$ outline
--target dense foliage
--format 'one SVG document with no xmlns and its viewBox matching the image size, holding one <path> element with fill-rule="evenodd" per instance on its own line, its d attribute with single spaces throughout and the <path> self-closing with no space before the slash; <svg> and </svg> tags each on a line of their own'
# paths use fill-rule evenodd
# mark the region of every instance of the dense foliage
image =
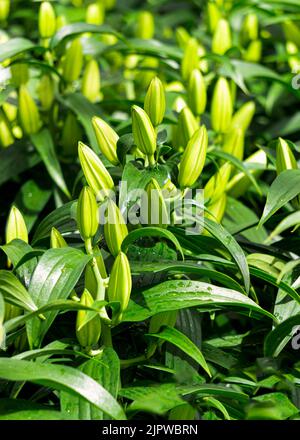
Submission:
<svg viewBox="0 0 300 440">
<path fill-rule="evenodd" d="M 295 0 L 188 1 L 164 0 L 37 1 L 1 0 L 0 5 L 0 249 L 0 419 L 247 419 L 298 419 L 300 408 L 300 273 L 300 236 L 299 99 L 300 45 L 299 2 Z M 141 208 L 137 189 L 156 193 L 156 206 L 147 201 L 148 212 L 138 224 L 122 222 L 126 212 Z M 103 224 L 97 221 L 97 210 L 101 210 L 115 221 Z M 188 215 L 175 207 L 176 202 L 188 199 Z M 150 214 L 158 209 L 156 222 Z"/>
</svg>

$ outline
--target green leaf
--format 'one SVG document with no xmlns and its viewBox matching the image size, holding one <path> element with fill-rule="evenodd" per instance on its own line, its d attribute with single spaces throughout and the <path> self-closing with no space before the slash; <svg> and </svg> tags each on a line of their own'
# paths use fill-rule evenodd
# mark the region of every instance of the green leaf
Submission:
<svg viewBox="0 0 300 440">
<path fill-rule="evenodd" d="M 37 259 L 31 246 L 23 241 L 18 239 L 14 239 L 9 243 L 0 247 L 5 253 L 10 261 L 11 261 L 15 271 L 21 281 L 24 282 L 25 286 L 28 287 L 32 274 L 37 263 Z"/>
<path fill-rule="evenodd" d="M 180 244 L 177 239 L 172 232 L 162 228 L 156 227 L 146 227 L 134 230 L 129 233 L 125 238 L 122 243 L 122 250 L 126 253 L 130 244 L 134 243 L 134 242 L 143 237 L 154 237 L 167 239 L 173 243 L 176 248 L 180 253 L 183 260 L 184 258 L 183 252 Z"/>
<path fill-rule="evenodd" d="M 111 348 L 105 348 L 103 352 L 89 360 L 80 366 L 80 370 L 85 374 L 93 379 L 100 385 L 101 385 L 116 399 L 118 394 L 120 375 L 120 365 L 118 357 L 114 350 Z M 103 412 L 83 399 L 79 397 L 72 396 L 70 393 L 62 392 L 60 398 L 62 411 L 70 418 L 78 420 L 102 420 L 108 418 Z"/>
<path fill-rule="evenodd" d="M 41 221 L 36 230 L 32 240 L 32 244 L 35 245 L 38 241 L 50 236 L 51 231 L 52 227 L 56 227 L 61 233 L 65 232 L 76 231 L 77 227 L 75 219 L 76 219 L 76 213 L 77 201 L 71 201 L 58 208 L 53 211 Z"/>
<path fill-rule="evenodd" d="M 229 416 L 228 412 L 223 404 L 218 400 L 213 397 L 204 397 L 203 399 L 207 404 L 207 405 L 215 408 L 219 410 L 223 415 L 226 420 L 230 420 L 230 416 Z"/>
<path fill-rule="evenodd" d="M 10 40 L 0 44 L 0 62 L 13 57 L 23 52 L 25 52 L 31 50 L 36 47 L 31 41 L 25 38 L 11 38 Z"/>
<path fill-rule="evenodd" d="M 203 355 L 197 346 L 185 335 L 179 331 L 173 328 L 166 326 L 159 333 L 153 334 L 148 334 L 149 336 L 161 339 L 170 343 L 174 345 L 188 355 L 198 363 L 207 373 L 211 378 L 211 373 Z"/>
<path fill-rule="evenodd" d="M 63 413 L 55 410 L 48 405 L 40 405 L 31 401 L 24 400 L 20 399 L 14 399 L 4 398 L 0 400 L 0 420 L 61 420 L 66 418 Z"/>
<path fill-rule="evenodd" d="M 267 240 L 267 242 L 269 242 L 278 235 L 279 235 L 286 230 L 290 228 L 296 226 L 297 228 L 300 224 L 300 211 L 297 211 L 293 213 L 286 216 L 276 227 L 269 236 Z"/>
<path fill-rule="evenodd" d="M 188 274 L 188 273 L 193 274 L 199 275 L 199 277 L 215 280 L 221 283 L 225 286 L 239 291 L 243 293 L 244 292 L 242 288 L 239 283 L 229 276 L 223 273 L 216 270 L 211 269 L 208 267 L 192 261 L 179 262 L 175 261 L 155 263 L 148 263 L 143 261 L 140 262 L 130 261 L 131 272 L 134 274 L 138 274 L 146 272 L 155 273 L 165 272 L 177 274 L 179 273 Z"/>
<path fill-rule="evenodd" d="M 77 302 L 70 300 L 55 300 L 41 307 L 33 312 L 22 315 L 5 322 L 5 327 L 7 332 L 10 331 L 10 332 L 16 329 L 33 318 L 42 315 L 46 312 L 53 311 L 77 311 L 81 310 L 94 311 L 99 312 L 103 306 L 107 304 L 105 301 L 100 301 L 94 302 L 92 307 L 85 306 Z"/>
<path fill-rule="evenodd" d="M 115 399 L 99 384 L 94 380 L 80 371 L 73 368 L 61 365 L 53 365 L 34 362 L 22 360 L 18 360 L 6 358 L 0 358 L 0 378 L 5 380 L 16 381 L 28 381 L 59 390 L 66 390 L 74 393 L 85 399 L 89 402 L 115 419 L 123 420 L 126 418 L 123 410 Z"/>
<path fill-rule="evenodd" d="M 71 197 L 68 189 L 66 185 L 58 159 L 55 150 L 52 138 L 50 133 L 47 129 L 43 129 L 43 130 L 35 134 L 31 135 L 31 139 L 34 145 L 46 167 L 51 177 L 56 184 L 69 199 Z"/>
<path fill-rule="evenodd" d="M 0 185 L 1 185 L 11 179 L 15 179 L 19 174 L 33 167 L 38 164 L 41 160 L 38 154 L 34 151 L 30 151 L 25 143 L 21 142 L 17 142 L 8 148 L 0 149 Z"/>
<path fill-rule="evenodd" d="M 293 332 L 292 332 L 295 327 L 300 326 L 300 314 L 291 317 L 287 319 L 274 328 L 267 336 L 264 342 L 264 351 L 266 356 L 278 356 L 283 349 L 289 341 L 293 336 Z M 299 346 L 299 336 L 297 340 Z"/>
<path fill-rule="evenodd" d="M 260 225 L 264 224 L 272 215 L 300 193 L 300 170 L 287 170 L 280 173 L 273 182 L 269 190 L 264 210 L 260 221 Z"/>
<path fill-rule="evenodd" d="M 149 289 L 132 295 L 128 309 L 124 312 L 123 321 L 133 322 L 136 321 L 142 321 L 157 313 L 172 310 L 177 310 L 189 307 L 198 307 L 199 309 L 212 310 L 223 308 L 232 308 L 247 312 L 253 317 L 266 316 L 272 319 L 275 319 L 272 314 L 263 309 L 248 297 L 236 291 L 197 281 L 179 280 L 181 281 L 167 281 L 160 284 Z"/>
<path fill-rule="evenodd" d="M 78 22 L 76 23 L 68 24 L 59 29 L 56 33 L 52 38 L 49 46 L 53 49 L 55 48 L 67 39 L 70 39 L 84 33 L 112 34 L 121 37 L 118 33 L 108 25 L 100 25 L 102 26 L 82 22 L 82 23 Z"/>
<path fill-rule="evenodd" d="M 3 296 L 5 300 L 11 304 L 18 306 L 26 310 L 33 311 L 37 310 L 37 306 L 31 296 L 15 275 L 13 273 L 6 270 L 0 270 L 0 292 Z"/>
<path fill-rule="evenodd" d="M 33 300 L 39 308 L 52 301 L 59 299 L 66 299 L 74 288 L 90 257 L 78 250 L 71 248 L 64 248 L 60 249 L 51 249 L 46 251 L 41 258 L 33 274 L 29 287 L 29 293 Z M 53 311 L 46 314 L 46 319 L 42 321 L 38 318 L 34 318 L 27 323 L 27 332 L 29 343 L 31 348 L 38 348 L 57 314 L 58 313 Z"/>
<path fill-rule="evenodd" d="M 43 188 L 40 184 L 33 180 L 27 180 L 21 187 L 15 199 L 14 204 L 22 213 L 27 227 L 28 232 L 30 232 L 41 211 L 42 211 L 48 202 L 52 194 L 51 190 Z"/>
</svg>

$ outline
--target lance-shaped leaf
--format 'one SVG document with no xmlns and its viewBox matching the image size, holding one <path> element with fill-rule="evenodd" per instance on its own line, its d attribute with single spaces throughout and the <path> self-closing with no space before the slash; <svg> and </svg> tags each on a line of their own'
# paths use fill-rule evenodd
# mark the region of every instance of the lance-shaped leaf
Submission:
<svg viewBox="0 0 300 440">
<path fill-rule="evenodd" d="M 25 309 L 29 311 L 33 311 L 37 310 L 37 306 L 31 296 L 15 275 L 11 272 L 4 270 L 0 270 L 0 292 L 8 303 L 18 306 Z"/>
</svg>

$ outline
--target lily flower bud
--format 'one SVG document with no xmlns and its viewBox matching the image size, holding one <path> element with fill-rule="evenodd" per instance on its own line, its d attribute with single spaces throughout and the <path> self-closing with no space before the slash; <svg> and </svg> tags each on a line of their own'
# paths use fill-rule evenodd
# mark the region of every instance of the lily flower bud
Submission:
<svg viewBox="0 0 300 440">
<path fill-rule="evenodd" d="M 288 144 L 284 139 L 280 138 L 279 138 L 276 149 L 276 166 L 277 174 L 279 174 L 284 171 L 290 169 L 298 169 L 297 161 L 296 160 L 291 149 Z"/>
<path fill-rule="evenodd" d="M 180 48 L 185 49 L 186 46 L 189 39 L 191 38 L 187 30 L 183 27 L 178 27 L 175 32 L 176 40 Z"/>
<path fill-rule="evenodd" d="M 78 79 L 80 75 L 82 69 L 83 59 L 83 54 L 82 45 L 80 39 L 76 37 L 70 44 L 66 50 L 62 68 L 63 68 L 63 76 L 66 81 L 70 83 Z"/>
<path fill-rule="evenodd" d="M 134 141 L 136 145 L 141 152 L 149 157 L 153 157 L 156 150 L 156 134 L 150 119 L 146 112 L 141 108 L 135 105 L 132 108 L 132 129 L 133 133 Z"/>
<path fill-rule="evenodd" d="M 43 75 L 40 81 L 38 89 L 39 100 L 40 100 L 42 108 L 46 111 L 50 109 L 54 100 L 54 82 L 51 76 L 49 75 Z"/>
<path fill-rule="evenodd" d="M 176 143 L 179 147 L 183 147 L 185 148 L 187 144 L 193 135 L 199 128 L 199 124 L 189 107 L 185 106 L 181 111 L 179 115 L 178 121 L 177 134 L 177 138 Z"/>
<path fill-rule="evenodd" d="M 101 97 L 100 91 L 101 83 L 99 66 L 96 60 L 91 59 L 87 64 L 84 70 L 82 81 L 82 94 L 90 101 L 94 103 Z"/>
<path fill-rule="evenodd" d="M 94 194 L 92 190 L 87 185 L 82 190 L 79 196 L 77 207 L 77 222 L 80 233 L 83 240 L 87 240 L 92 238 L 96 234 L 98 227 L 98 219 L 97 215 L 98 213 L 98 209 L 96 199 Z"/>
<path fill-rule="evenodd" d="M 114 183 L 109 173 L 98 156 L 87 146 L 81 142 L 79 142 L 78 150 L 79 154 L 79 158 L 81 165 L 82 169 L 88 184 L 92 189 L 101 202 L 104 200 L 105 196 L 109 195 L 109 191 L 114 188 Z"/>
<path fill-rule="evenodd" d="M 9 121 L 5 113 L 1 110 L 0 111 L 0 146 L 4 148 L 8 147 L 10 145 L 14 142 L 14 138 L 12 132 Z"/>
<path fill-rule="evenodd" d="M 5 21 L 7 18 L 9 14 L 10 8 L 10 0 L 1 0 L 0 3 L 0 21 Z"/>
<path fill-rule="evenodd" d="M 245 61 L 257 63 L 260 61 L 262 52 L 262 41 L 260 40 L 254 40 L 256 41 L 251 41 L 243 57 Z"/>
<path fill-rule="evenodd" d="M 52 227 L 51 232 L 50 238 L 50 242 L 51 248 L 63 248 L 68 246 L 68 245 L 63 237 L 58 230 L 54 227 Z"/>
<path fill-rule="evenodd" d="M 214 2 L 209 1 L 207 4 L 207 14 L 209 29 L 211 33 L 215 33 L 214 32 L 218 23 L 222 16 L 217 4 Z"/>
<path fill-rule="evenodd" d="M 226 187 L 231 175 L 232 167 L 231 162 L 227 162 L 222 165 L 214 175 L 209 179 L 204 188 L 204 195 L 205 199 L 208 199 L 210 204 L 212 204 L 216 202 L 226 190 Z"/>
<path fill-rule="evenodd" d="M 128 231 L 127 226 L 120 210 L 116 204 L 112 200 L 108 200 L 107 205 L 107 214 L 106 221 L 104 225 L 104 236 L 108 247 L 112 255 L 116 257 L 120 251 L 123 240 L 128 235 Z"/>
<path fill-rule="evenodd" d="M 241 106 L 239 110 L 236 111 L 233 116 L 231 122 L 231 128 L 241 128 L 245 133 L 248 128 L 250 124 L 255 113 L 255 104 L 253 101 L 249 101 Z"/>
<path fill-rule="evenodd" d="M 150 119 L 154 127 L 158 126 L 162 121 L 165 113 L 166 105 L 165 94 L 163 85 L 161 81 L 158 77 L 152 79 L 147 92 L 144 103 L 144 108 Z"/>
<path fill-rule="evenodd" d="M 19 62 L 12 64 L 10 67 L 12 84 L 16 86 L 16 87 L 20 87 L 22 84 L 26 84 L 28 82 L 29 78 L 29 72 L 28 65 L 25 63 L 20 63 Z"/>
<path fill-rule="evenodd" d="M 207 207 L 208 211 L 205 211 L 205 217 L 210 219 L 216 222 L 221 223 L 223 217 L 225 212 L 226 206 L 227 197 L 225 192 L 223 192 L 219 198 L 214 202 L 213 203 L 208 205 Z"/>
<path fill-rule="evenodd" d="M 108 125 L 104 120 L 96 116 L 92 118 L 92 123 L 97 140 L 99 148 L 104 156 L 114 165 L 119 165 L 119 160 L 117 156 L 117 144 L 119 137 L 115 130 Z"/>
<path fill-rule="evenodd" d="M 9 214 L 6 226 L 6 242 L 7 244 L 11 242 L 12 240 L 17 239 L 23 240 L 24 242 L 28 243 L 28 233 L 26 225 L 24 218 L 22 214 L 16 206 L 12 206 L 12 207 Z"/>
<path fill-rule="evenodd" d="M 145 223 L 149 225 L 154 225 L 163 228 L 167 227 L 169 223 L 169 214 L 163 194 L 161 189 L 156 179 L 152 178 L 146 187 L 147 203 L 147 215 L 145 219 Z"/>
<path fill-rule="evenodd" d="M 196 181 L 200 175 L 204 166 L 206 157 L 206 153 L 208 144 L 208 137 L 206 127 L 203 125 L 197 130 L 189 141 L 180 161 L 180 167 L 179 171 L 178 182 L 181 188 L 191 187 Z"/>
<path fill-rule="evenodd" d="M 199 46 L 197 40 L 194 38 L 190 38 L 187 43 L 185 48 L 181 66 L 181 74 L 184 81 L 188 81 L 189 78 L 193 70 L 198 68 L 199 64 L 199 56 L 198 52 Z"/>
<path fill-rule="evenodd" d="M 220 77 L 217 82 L 214 89 L 212 101 L 211 112 L 211 120 L 212 126 L 215 131 L 219 133 L 226 133 L 229 129 L 231 123 L 232 113 L 233 108 L 232 99 L 228 82 L 224 77 Z"/>
<path fill-rule="evenodd" d="M 240 160 L 243 160 L 244 152 L 244 132 L 241 128 L 235 127 L 232 129 L 226 134 L 223 145 L 223 151 L 232 155 Z"/>
<path fill-rule="evenodd" d="M 101 321 L 99 316 L 97 313 L 92 319 L 88 320 L 87 318 L 88 310 L 79 310 L 77 314 L 76 325 L 76 335 L 79 342 L 81 346 L 89 348 L 97 344 L 99 340 L 101 333 Z M 87 289 L 85 289 L 80 299 L 80 304 L 87 306 L 93 306 L 94 300 L 92 296 Z"/>
<path fill-rule="evenodd" d="M 205 110 L 207 97 L 206 94 L 206 86 L 203 77 L 199 69 L 194 69 L 190 76 L 187 93 L 188 93 L 188 104 L 192 111 L 196 115 L 201 115 Z"/>
<path fill-rule="evenodd" d="M 41 127 L 41 122 L 39 112 L 36 104 L 25 85 L 21 85 L 19 91 L 19 107 L 18 112 L 20 123 L 24 131 L 29 135 L 36 133 Z"/>
<path fill-rule="evenodd" d="M 39 25 L 39 31 L 41 38 L 51 38 L 54 34 L 56 30 L 56 17 L 55 12 L 51 3 L 46 1 L 43 1 L 40 6 L 38 19 Z"/>
<path fill-rule="evenodd" d="M 87 6 L 86 15 L 86 22 L 90 24 L 99 25 L 103 24 L 105 15 L 105 9 L 103 3 L 98 1 L 99 2 L 92 3 Z"/>
<path fill-rule="evenodd" d="M 258 27 L 258 19 L 257 14 L 253 13 L 251 13 L 246 15 L 243 21 L 241 31 L 241 40 L 243 45 L 245 45 L 251 41 L 257 40 L 259 28 Z"/>
<path fill-rule="evenodd" d="M 122 317 L 122 313 L 126 310 L 129 302 L 132 286 L 132 282 L 130 266 L 126 254 L 120 252 L 116 258 L 113 265 L 110 275 L 109 279 L 109 283 L 107 293 L 110 302 L 116 301 L 120 302 L 120 307 L 118 315 L 118 320 L 120 321 Z"/>
<path fill-rule="evenodd" d="M 231 31 L 230 28 L 228 21 L 224 19 L 220 19 L 217 24 L 214 33 L 212 43 L 212 52 L 216 54 L 223 55 L 232 47 Z"/>
<path fill-rule="evenodd" d="M 138 38 L 145 39 L 149 39 L 153 38 L 155 27 L 153 14 L 147 11 L 141 11 L 138 15 L 136 30 L 136 37 Z"/>
</svg>

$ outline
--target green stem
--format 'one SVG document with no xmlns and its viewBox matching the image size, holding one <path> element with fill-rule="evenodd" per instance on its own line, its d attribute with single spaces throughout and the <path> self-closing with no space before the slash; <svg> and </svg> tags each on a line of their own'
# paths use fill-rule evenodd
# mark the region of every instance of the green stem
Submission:
<svg viewBox="0 0 300 440">
<path fill-rule="evenodd" d="M 96 258 L 93 255 L 93 250 L 92 243 L 91 239 L 87 239 L 85 242 L 85 246 L 87 254 L 93 256 L 91 263 L 93 272 L 97 283 L 96 301 L 97 300 L 105 300 L 105 282 L 103 278 L 102 278 L 98 267 Z M 106 323 L 110 323 L 111 321 L 107 314 L 105 307 L 103 307 L 100 312 L 100 316 Z"/>
<path fill-rule="evenodd" d="M 104 322 L 102 324 L 101 330 L 101 334 L 103 342 L 103 344 L 107 347 L 113 347 L 111 332 L 111 328 Z"/>
</svg>

